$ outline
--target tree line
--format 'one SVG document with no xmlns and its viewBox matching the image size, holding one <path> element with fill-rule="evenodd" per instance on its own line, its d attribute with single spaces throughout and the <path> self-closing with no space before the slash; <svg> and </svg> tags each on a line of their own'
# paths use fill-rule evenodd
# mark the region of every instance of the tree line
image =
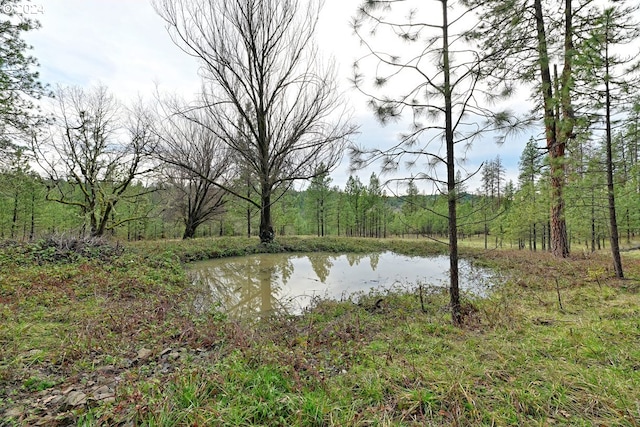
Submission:
<svg viewBox="0 0 640 427">
<path fill-rule="evenodd" d="M 331 175 L 325 172 L 312 179 L 306 187 L 276 194 L 277 201 L 273 204 L 274 230 L 277 235 L 307 235 L 384 238 L 388 237 L 446 239 L 448 231 L 446 196 L 427 193 L 415 182 L 410 182 L 396 193 L 391 193 L 374 172 L 366 183 L 355 175 L 350 176 L 342 188 L 332 184 Z M 501 247 L 537 251 L 550 251 L 549 169 L 542 147 L 532 138 L 526 145 L 520 158 L 518 179 L 515 183 L 505 179 L 505 167 L 500 157 L 487 161 L 482 170 L 479 187 L 472 190 L 462 185 L 459 189 L 457 234 L 459 239 L 481 238 L 485 248 Z M 104 225 L 105 235 L 130 240 L 239 235 L 258 236 L 260 216 L 257 206 L 209 186 L 200 197 L 190 197 L 189 189 L 198 190 L 198 185 L 188 185 L 176 178 L 162 177 L 145 185 L 140 182 L 133 183 Z M 34 172 L 25 158 L 18 157 L 0 173 L 0 195 L 4 208 L 0 212 L 0 236 L 4 238 L 31 239 L 54 233 L 89 233 L 90 218 L 74 205 L 55 203 L 49 194 L 54 183 Z M 582 152 L 580 158 L 568 164 L 569 177 L 566 189 L 568 243 L 574 250 L 590 252 L 608 247 L 610 243 L 604 143 L 585 142 L 574 147 Z M 616 208 L 620 215 L 619 236 L 624 245 L 632 245 L 640 232 L 640 166 L 638 162 L 638 122 L 637 118 L 626 121 L 614 138 L 616 173 Z M 240 176 L 230 186 L 250 198 L 259 199 L 259 194 Z M 68 183 L 58 183 L 59 190 L 71 200 L 84 199 L 83 190 Z M 207 208 L 200 212 L 195 208 L 199 204 Z"/>
</svg>

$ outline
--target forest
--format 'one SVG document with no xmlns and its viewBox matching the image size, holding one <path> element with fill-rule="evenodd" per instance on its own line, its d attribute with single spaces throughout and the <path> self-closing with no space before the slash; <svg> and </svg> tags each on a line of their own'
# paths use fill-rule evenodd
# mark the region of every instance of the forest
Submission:
<svg viewBox="0 0 640 427">
<path fill-rule="evenodd" d="M 17 48 L 10 58 L 21 73 L 7 73 L 25 93 L 7 101 L 8 109 L 0 185 L 4 201 L 0 221 L 0 235 L 24 240 L 57 233 L 131 240 L 237 235 L 258 236 L 261 243 L 271 244 L 277 235 L 326 235 L 368 237 L 421 236 L 447 244 L 450 260 L 450 289 L 453 323 L 461 323 L 458 269 L 458 240 L 483 235 L 484 246 L 547 250 L 560 259 L 569 256 L 572 247 L 590 253 L 609 245 L 617 278 L 624 278 L 620 238 L 630 245 L 637 229 L 637 161 L 638 61 L 629 49 L 637 39 L 636 7 L 624 3 L 605 7 L 589 1 L 577 8 L 568 0 L 561 15 L 546 11 L 541 0 L 510 10 L 513 18 L 502 35 L 503 3 L 465 1 L 454 5 L 442 0 L 440 16 L 433 25 L 413 21 L 416 10 L 403 2 L 395 6 L 364 2 L 352 20 L 353 35 L 362 43 L 364 55 L 353 63 L 352 89 L 364 96 L 380 124 L 411 117 L 411 126 L 388 148 L 351 140 L 358 130 L 338 83 L 335 64 L 321 64 L 314 38 L 322 4 L 313 3 L 305 10 L 297 3 L 216 3 L 207 6 L 213 14 L 201 18 L 199 8 L 187 2 L 156 1 L 153 5 L 176 46 L 199 61 L 203 90 L 192 100 L 157 90 L 152 100 L 121 101 L 105 85 L 45 87 L 40 82 L 20 33 L 37 27 L 37 21 L 27 17 L 9 33 Z M 499 155 L 472 171 L 464 167 L 465 151 L 492 138 L 502 145 L 526 132 L 532 134 L 521 155 L 517 182 L 505 179 L 505 168 Z M 376 165 L 367 184 L 352 174 L 342 189 L 331 185 L 331 174 L 346 156 L 353 171 Z M 390 54 L 381 40 L 386 34 L 407 43 L 400 55 Z M 529 112 L 514 107 L 510 99 L 523 90 L 530 90 Z M 465 188 L 477 174 L 482 178 L 478 189 Z M 406 12 L 407 20 L 394 20 Z"/>
<path fill-rule="evenodd" d="M 27 35 L 40 30 L 38 16 L 47 10 L 18 0 L 0 1 L 0 387 L 0 426 L 102 426 L 297 425 L 301 426 L 634 425 L 640 424 L 640 355 L 639 351 L 640 263 L 640 5 L 628 0 L 360 0 L 345 23 L 360 46 L 347 74 L 316 42 L 324 0 L 150 0 L 150 8 L 176 49 L 197 63 L 197 94 L 171 93 L 158 85 L 149 97 L 119 97 L 122 89 L 87 80 L 42 81 Z M 289 300 L 308 298 L 309 304 L 294 313 L 280 298 L 279 276 L 293 277 L 294 261 L 308 257 L 311 288 Z M 333 299 L 322 285 L 341 255 L 351 274 L 368 259 L 374 277 L 349 294 L 341 278 Z M 387 263 L 428 269 L 426 259 L 437 259 L 445 281 L 421 276 L 384 277 L 376 268 L 386 252 L 403 257 Z M 516 165 L 499 154 L 470 167 L 469 153 L 493 143 L 501 147 L 526 141 Z M 393 139 L 365 133 L 363 110 L 380 125 L 400 129 Z M 259 301 L 246 318 L 235 317 L 224 301 Z M 483 280 L 482 290 L 462 286 L 462 268 Z M 225 268 L 195 271 L 196 263 L 216 260 Z M 340 165 L 349 164 L 350 176 L 341 185 Z M 242 257 L 246 264 L 232 264 L 228 257 Z"/>
<path fill-rule="evenodd" d="M 330 173 L 312 179 L 307 187 L 279 195 L 273 205 L 274 215 L 273 225 L 277 235 L 315 235 L 319 236 L 440 238 L 447 235 L 446 196 L 421 193 L 415 184 L 409 184 L 401 196 L 384 188 L 375 172 L 365 184 L 352 175 L 343 189 L 331 185 Z M 471 193 L 463 187 L 459 190 L 459 237 L 482 237 L 486 248 L 501 247 L 549 251 L 549 170 L 539 147 L 531 139 L 520 157 L 518 182 L 506 181 L 504 167 L 499 157 L 487 161 L 481 173 L 482 187 Z M 17 156 L 0 174 L 2 202 L 0 233 L 1 238 L 31 240 L 54 234 L 88 234 L 86 219 L 78 208 L 47 200 L 48 182 L 33 171 L 26 160 Z M 608 246 L 610 233 L 608 213 L 604 147 L 600 143 L 587 141 L 575 149 L 581 156 L 568 164 L 566 195 L 567 205 L 567 227 L 572 250 L 592 252 Z M 108 219 L 105 235 L 124 240 L 183 239 L 188 219 L 189 195 L 185 188 L 157 183 L 135 183 L 123 196 L 117 210 Z M 640 186 L 639 182 L 637 129 L 639 116 L 626 121 L 614 138 L 616 211 L 619 215 L 621 241 L 628 246 L 633 245 L 640 230 Z M 258 231 L 259 211 L 249 202 L 226 196 L 203 207 L 207 214 L 190 237 L 233 236 L 256 236 Z M 233 185 L 237 192 L 258 196 L 240 180 Z M 69 185 L 70 197 L 81 198 L 81 191 Z"/>
<path fill-rule="evenodd" d="M 396 148 L 383 152 L 376 148 L 344 146 L 357 127 L 351 122 L 333 119 L 341 99 L 327 79 L 317 86 L 312 77 L 294 87 L 298 100 L 321 100 L 311 116 L 300 113 L 307 107 L 283 103 L 285 110 L 251 118 L 257 106 L 232 112 L 197 106 L 215 94 L 204 93 L 196 103 L 159 93 L 154 101 L 129 105 L 113 96 L 107 87 L 46 87 L 37 81 L 34 57 L 14 57 L 23 74 L 14 73 L 15 85 L 23 78 L 27 97 L 7 98 L 17 111 L 7 113 L 0 176 L 0 237 L 27 240 L 58 233 L 111 237 L 129 240 L 244 235 L 289 235 L 388 237 L 444 237 L 450 231 L 451 200 L 457 205 L 455 234 L 460 237 L 483 236 L 485 246 L 553 250 L 553 241 L 564 240 L 558 253 L 567 255 L 569 248 L 594 252 L 616 236 L 630 246 L 638 230 L 638 128 L 639 110 L 635 55 L 629 52 L 637 33 L 632 7 L 624 5 L 601 9 L 587 1 L 576 15 L 567 15 L 564 29 L 549 15 L 547 26 L 526 40 L 541 56 L 539 81 L 524 69 L 510 73 L 503 67 L 515 59 L 506 56 L 451 62 L 447 72 L 454 78 L 462 68 L 477 69 L 477 74 L 460 76 L 451 88 L 452 114 L 490 123 L 481 131 L 471 131 L 460 119 L 452 130 L 459 135 L 444 152 L 427 140 L 438 124 L 418 124 L 419 115 L 438 114 L 438 103 L 406 101 L 419 85 L 395 97 L 385 95 L 388 72 L 409 73 L 420 68 L 400 58 L 390 63 L 384 53 L 363 59 L 378 62 L 377 88 L 371 88 L 354 65 L 354 87 L 369 96 L 382 123 L 402 110 L 413 115 L 416 126 Z M 486 159 L 481 169 L 472 173 L 482 178 L 478 188 L 466 188 L 470 175 L 463 175 L 455 149 L 488 131 L 531 135 L 518 163 L 518 181 L 506 180 L 502 158 Z M 507 111 L 490 111 L 464 97 L 474 95 L 462 83 L 471 77 L 480 94 L 502 86 L 507 94 L 517 82 L 532 89 L 531 98 L 535 106 L 542 90 L 543 132 L 535 108 L 526 117 L 506 118 Z M 204 60 L 226 53 L 225 41 L 206 50 L 202 44 L 204 27 L 187 26 L 189 8 L 157 3 L 156 8 L 176 34 L 183 34 L 189 48 Z M 238 65 L 235 82 L 212 69 L 205 81 L 229 96 L 256 100 L 251 93 L 235 93 L 244 73 L 260 74 L 284 85 L 290 75 Z M 331 172 L 339 160 L 350 162 L 355 169 L 365 164 L 381 164 L 365 183 L 353 174 L 342 188 L 332 185 Z M 503 46 L 489 45 L 491 29 L 470 27 L 469 33 L 486 52 L 506 51 Z M 363 7 L 353 25 L 357 36 L 367 21 L 377 22 L 376 8 Z M 402 160 L 415 164 L 422 157 L 429 167 L 410 171 L 410 176 L 391 175 Z M 405 24 L 393 26 L 413 44 L 424 29 Z M 53 97 L 46 110 L 35 116 L 28 97 Z M 496 5 L 476 6 L 471 2 L 465 6 L 491 22 Z M 565 58 L 560 76 L 556 65 L 542 59 L 551 54 Z M 270 120 L 271 135 L 256 134 L 261 119 Z M 279 64 L 296 73 L 311 66 L 292 62 Z M 262 151 L 261 138 L 287 140 Z M 447 180 L 435 178 L 438 165 L 449 167 Z M 509 48 L 514 58 L 527 48 L 514 42 Z M 308 46 L 302 42 L 289 48 L 302 53 Z M 20 32 L 31 28 L 16 26 L 15 42 L 20 43 Z M 247 123 L 234 122 L 233 114 L 246 117 Z M 556 80 L 543 81 L 553 67 Z M 453 56 L 458 40 L 446 46 Z M 291 139 L 286 128 L 296 129 L 299 133 Z M 285 8 L 277 10 L 284 18 L 292 11 Z M 16 44 L 16 55 L 27 46 Z M 26 25 L 37 26 L 37 21 L 25 20 Z M 434 71 L 436 80 L 447 73 Z M 434 91 L 439 84 L 428 79 Z M 313 26 L 305 34 L 311 40 Z M 287 128 L 279 123 L 286 116 Z M 318 140 L 304 135 L 322 135 Z M 284 34 L 278 43 L 289 41 Z M 312 84 L 316 93 L 306 92 Z M 312 20 L 313 10 L 304 19 Z"/>
</svg>

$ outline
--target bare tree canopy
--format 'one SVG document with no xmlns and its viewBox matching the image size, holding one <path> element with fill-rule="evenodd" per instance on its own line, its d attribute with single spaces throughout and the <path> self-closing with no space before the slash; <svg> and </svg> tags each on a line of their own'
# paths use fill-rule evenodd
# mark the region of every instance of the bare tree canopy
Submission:
<svg viewBox="0 0 640 427">
<path fill-rule="evenodd" d="M 250 170 L 259 179 L 261 217 L 260 232 L 261 242 L 273 241 L 271 211 L 273 190 L 287 187 L 295 180 L 311 178 L 317 174 L 317 165 L 324 163 L 329 171 L 338 163 L 342 155 L 345 139 L 355 130 L 345 119 L 344 105 L 338 91 L 333 66 L 320 67 L 320 57 L 313 41 L 321 3 L 314 1 L 301 3 L 295 0 L 223 0 L 217 1 L 195 0 L 155 0 L 155 8 L 167 23 L 168 30 L 175 43 L 187 53 L 201 60 L 200 74 L 203 80 L 203 91 L 200 103 L 193 108 L 204 108 L 212 123 L 202 123 L 236 153 L 242 165 Z"/>
<path fill-rule="evenodd" d="M 231 150 L 209 129 L 212 125 L 207 123 L 209 119 L 203 110 L 192 111 L 189 118 L 181 113 L 184 109 L 184 103 L 176 99 L 166 99 L 160 103 L 162 109 L 161 114 L 163 119 L 158 121 L 154 127 L 159 143 L 156 154 L 162 163 L 162 175 L 171 194 L 170 213 L 177 214 L 185 225 L 183 239 L 193 238 L 199 226 L 223 211 L 225 188 L 233 177 L 235 168 L 231 159 Z"/>
<path fill-rule="evenodd" d="M 99 86 L 87 91 L 78 87 L 58 88 L 54 108 L 54 122 L 44 135 L 36 140 L 34 150 L 38 162 L 49 181 L 47 199 L 78 207 L 90 226 L 90 235 L 101 236 L 105 231 L 133 218 L 114 218 L 116 204 L 124 197 L 136 197 L 140 195 L 127 193 L 134 180 L 141 179 L 148 171 L 146 162 L 156 143 L 151 131 L 151 119 L 140 105 L 128 111 L 110 94 L 105 86 Z"/>
</svg>

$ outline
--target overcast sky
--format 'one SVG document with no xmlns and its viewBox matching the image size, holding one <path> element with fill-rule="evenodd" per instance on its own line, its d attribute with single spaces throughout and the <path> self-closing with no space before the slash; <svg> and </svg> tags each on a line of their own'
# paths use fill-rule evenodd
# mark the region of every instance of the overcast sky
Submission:
<svg viewBox="0 0 640 427">
<path fill-rule="evenodd" d="M 50 85 L 77 85 L 87 87 L 99 83 L 107 85 L 114 94 L 124 101 L 138 96 L 151 97 L 157 83 L 161 90 L 179 93 L 186 99 L 193 97 L 199 88 L 198 64 L 173 44 L 164 27 L 164 22 L 156 13 L 148 0 L 32 0 L 28 10 L 40 21 L 42 28 L 28 35 L 27 40 L 33 47 L 33 54 L 39 61 L 42 80 Z M 361 0 L 326 0 L 320 23 L 318 42 L 324 55 L 336 59 L 340 79 L 354 114 L 354 119 L 360 126 L 360 133 L 353 139 L 361 145 L 381 147 L 388 146 L 397 141 L 397 134 L 402 128 L 402 123 L 384 127 L 380 126 L 366 106 L 365 99 L 350 87 L 351 63 L 363 53 L 349 23 Z M 494 144 L 490 138 L 476 142 L 468 156 L 467 169 L 472 170 L 483 161 L 494 159 L 499 154 L 507 168 L 507 179 L 517 180 L 517 163 L 528 134 L 501 146 Z M 339 168 L 332 174 L 333 184 L 343 188 L 348 176 L 348 159 L 345 158 Z M 372 172 L 377 170 L 372 168 L 356 173 L 366 186 Z M 479 184 L 476 179 L 468 186 L 474 191 Z"/>
</svg>

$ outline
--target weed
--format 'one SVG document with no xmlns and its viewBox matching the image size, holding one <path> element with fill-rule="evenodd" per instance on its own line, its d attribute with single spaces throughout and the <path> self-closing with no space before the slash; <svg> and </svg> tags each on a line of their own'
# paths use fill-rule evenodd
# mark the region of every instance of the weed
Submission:
<svg viewBox="0 0 640 427">
<path fill-rule="evenodd" d="M 31 392 L 43 391 L 52 387 L 56 385 L 56 382 L 51 380 L 34 377 L 31 377 L 23 382 L 23 388 Z"/>
</svg>

